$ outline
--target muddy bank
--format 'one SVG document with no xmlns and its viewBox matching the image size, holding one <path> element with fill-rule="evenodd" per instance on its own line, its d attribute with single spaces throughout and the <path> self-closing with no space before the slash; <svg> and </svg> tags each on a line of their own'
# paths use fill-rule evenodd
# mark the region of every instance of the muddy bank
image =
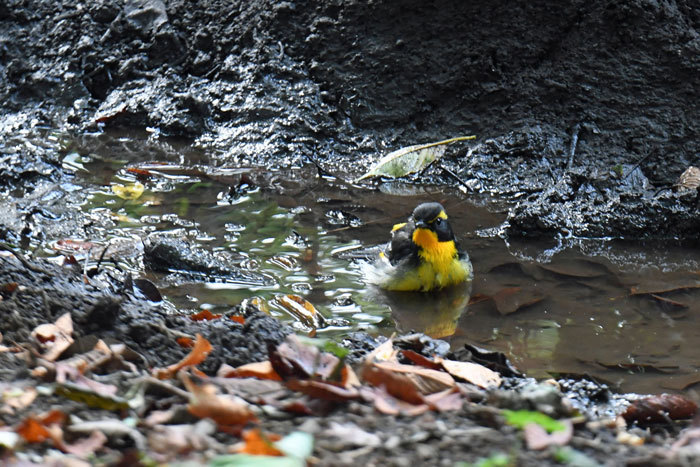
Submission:
<svg viewBox="0 0 700 467">
<path fill-rule="evenodd" d="M 520 200 L 510 216 L 509 234 L 518 236 L 560 233 L 588 236 L 696 237 L 698 212 L 694 197 L 656 191 L 671 185 L 688 166 L 697 163 L 698 145 L 700 53 L 699 14 L 692 1 L 571 2 L 567 5 L 545 0 L 518 6 L 508 2 L 371 2 L 325 2 L 320 5 L 268 1 L 242 2 L 212 1 L 203 5 L 155 0 L 109 1 L 92 2 L 7 1 L 2 4 L 1 132 L 8 138 L 37 127 L 79 132 L 105 127 L 151 128 L 157 134 L 188 138 L 210 151 L 218 164 L 306 164 L 310 155 L 337 173 L 352 159 L 355 175 L 388 149 L 463 134 L 478 134 L 478 142 L 470 149 L 452 149 L 445 164 L 476 189 Z M 53 151 L 5 141 L 2 157 L 3 183 L 13 185 L 46 177 L 61 177 Z M 627 183 L 633 171 L 646 183 Z"/>
</svg>

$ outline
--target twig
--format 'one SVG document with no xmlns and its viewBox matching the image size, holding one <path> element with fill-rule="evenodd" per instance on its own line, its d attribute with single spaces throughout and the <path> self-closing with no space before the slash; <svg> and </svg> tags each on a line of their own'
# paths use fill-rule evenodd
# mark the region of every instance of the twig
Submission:
<svg viewBox="0 0 700 467">
<path fill-rule="evenodd" d="M 167 391 L 173 394 L 183 398 L 189 401 L 190 393 L 171 384 L 167 382 L 156 378 L 151 376 L 143 376 L 138 379 L 149 386 L 154 386 Z"/>
<path fill-rule="evenodd" d="M 171 338 L 177 338 L 182 337 L 194 340 L 195 336 L 176 330 L 171 329 L 166 326 L 161 320 L 150 324 L 162 332 L 166 335 Z"/>
<path fill-rule="evenodd" d="M 571 143 L 569 153 L 569 157 L 567 163 L 567 169 L 571 169 L 573 165 L 575 152 L 576 150 L 579 137 L 579 133 L 581 125 L 578 123 L 574 126 L 573 130 Z"/>
<path fill-rule="evenodd" d="M 622 177 L 624 179 L 626 178 L 633 172 L 638 168 L 639 168 L 641 164 L 653 154 L 654 153 L 650 153 L 640 159 L 632 168 L 629 172 Z"/>
<path fill-rule="evenodd" d="M 39 266 L 35 266 L 30 263 L 25 259 L 23 255 L 16 251 L 10 246 L 4 242 L 0 242 L 0 250 L 4 250 L 9 252 L 15 256 L 25 268 L 38 273 L 47 273 L 47 271 Z"/>
<path fill-rule="evenodd" d="M 472 188 L 467 185 L 467 183 L 462 180 L 459 176 L 449 169 L 441 165 L 438 166 L 446 173 L 453 178 L 460 184 L 465 187 L 468 191 L 472 191 Z"/>
</svg>

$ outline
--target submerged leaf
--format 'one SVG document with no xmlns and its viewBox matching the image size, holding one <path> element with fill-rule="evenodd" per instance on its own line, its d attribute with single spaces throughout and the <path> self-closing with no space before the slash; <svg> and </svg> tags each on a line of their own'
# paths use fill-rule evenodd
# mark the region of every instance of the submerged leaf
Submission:
<svg viewBox="0 0 700 467">
<path fill-rule="evenodd" d="M 288 313 L 299 320 L 302 324 L 314 328 L 324 327 L 324 318 L 311 303 L 300 296 L 291 294 L 277 296 L 276 300 Z"/>
<path fill-rule="evenodd" d="M 112 191 L 120 198 L 128 200 L 134 200 L 139 198 L 143 193 L 145 188 L 144 185 L 139 182 L 136 182 L 130 185 L 116 184 L 111 186 Z"/>
<path fill-rule="evenodd" d="M 357 182 L 376 176 L 384 176 L 392 178 L 402 177 L 409 174 L 417 172 L 423 169 L 433 162 L 441 158 L 446 150 L 445 145 L 455 142 L 475 139 L 475 136 L 463 136 L 426 144 L 408 146 L 392 152 L 382 158 L 365 174 L 355 180 Z"/>
</svg>

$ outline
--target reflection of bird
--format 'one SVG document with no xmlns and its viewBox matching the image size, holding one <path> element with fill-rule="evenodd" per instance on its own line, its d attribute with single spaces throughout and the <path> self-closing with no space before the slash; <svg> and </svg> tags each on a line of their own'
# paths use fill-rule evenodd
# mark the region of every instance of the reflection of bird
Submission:
<svg viewBox="0 0 700 467">
<path fill-rule="evenodd" d="M 388 290 L 401 291 L 419 291 L 424 292 L 437 290 L 467 281 L 472 279 L 472 267 L 466 252 L 461 251 L 448 221 L 448 217 L 441 204 L 433 202 L 418 205 L 406 223 L 395 225 L 392 230 L 392 239 L 389 246 L 380 256 L 368 273 L 368 281 Z"/>
</svg>

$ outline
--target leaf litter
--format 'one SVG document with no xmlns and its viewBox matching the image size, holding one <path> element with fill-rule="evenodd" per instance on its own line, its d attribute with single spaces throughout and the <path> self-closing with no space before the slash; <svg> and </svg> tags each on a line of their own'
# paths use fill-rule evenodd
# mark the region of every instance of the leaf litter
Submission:
<svg viewBox="0 0 700 467">
<path fill-rule="evenodd" d="M 196 368 L 217 348 L 201 334 L 197 334 L 187 355 L 171 365 L 149 370 L 158 379 L 147 375 L 140 359 L 121 344 L 108 345 L 98 340 L 92 349 L 70 355 L 64 347 L 72 335 L 70 316 L 63 315 L 54 324 L 37 326 L 32 337 L 42 357 L 36 359 L 34 371 L 52 387 L 55 395 L 95 409 L 131 415 L 125 419 L 105 418 L 101 420 L 82 421 L 63 411 L 53 411 L 38 415 L 29 414 L 0 436 L 0 441 L 14 449 L 22 443 L 50 444 L 63 453 L 85 459 L 109 448 L 112 438 L 129 437 L 135 446 L 158 462 L 166 463 L 182 457 L 207 455 L 211 465 L 244 465 L 276 459 L 284 465 L 305 465 L 313 449 L 313 436 L 298 431 L 287 435 L 263 430 L 263 419 L 273 409 L 292 418 L 298 414 L 325 415 L 347 404 L 368 404 L 381 415 L 418 417 L 429 412 L 442 413 L 459 412 L 486 399 L 485 394 L 503 386 L 503 377 L 492 366 L 512 375 L 516 372 L 510 365 L 480 349 L 468 347 L 447 357 L 433 341 L 422 340 L 416 336 L 401 338 L 402 345 L 412 348 L 397 349 L 392 338 L 384 341 L 354 367 L 346 362 L 347 351 L 325 339 L 312 339 L 290 335 L 281 343 L 270 347 L 269 360 L 249 363 L 237 367 L 221 364 L 216 376 L 208 376 Z M 520 425 L 527 448 L 537 450 L 569 444 L 574 430 L 570 419 L 542 423 L 543 414 L 534 410 Z M 697 408 L 688 402 L 663 396 L 629 406 L 628 413 L 636 411 L 642 415 L 629 416 L 630 422 L 659 421 L 653 416 L 664 410 L 663 420 L 689 417 Z M 381 446 L 382 437 L 350 423 L 334 423 L 327 435 L 343 439 L 347 445 Z M 5 410 L 28 411 L 41 395 L 31 387 L 21 399 L 17 393 L 18 388 L 4 392 Z M 156 393 L 169 396 L 155 405 L 144 405 L 144 396 Z M 173 336 L 169 336 L 173 346 L 179 346 Z"/>
</svg>

